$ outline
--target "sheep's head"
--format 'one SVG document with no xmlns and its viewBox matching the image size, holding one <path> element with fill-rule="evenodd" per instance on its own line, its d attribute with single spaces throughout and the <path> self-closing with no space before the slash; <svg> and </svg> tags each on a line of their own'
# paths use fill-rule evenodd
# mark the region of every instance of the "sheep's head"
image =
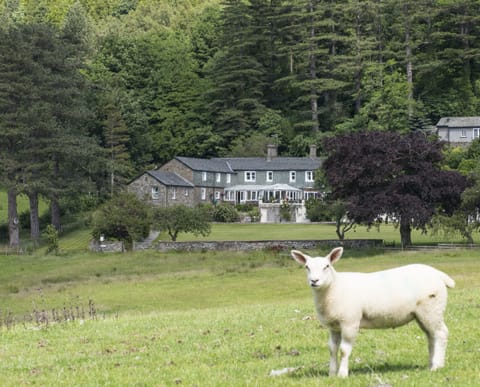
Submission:
<svg viewBox="0 0 480 387">
<path fill-rule="evenodd" d="M 326 257 L 311 257 L 297 250 L 292 250 L 291 253 L 292 257 L 299 263 L 305 267 L 307 271 L 307 276 L 308 284 L 313 288 L 326 288 L 331 284 L 335 272 L 332 265 L 341 258 L 343 251 L 343 247 L 336 247 Z"/>
</svg>

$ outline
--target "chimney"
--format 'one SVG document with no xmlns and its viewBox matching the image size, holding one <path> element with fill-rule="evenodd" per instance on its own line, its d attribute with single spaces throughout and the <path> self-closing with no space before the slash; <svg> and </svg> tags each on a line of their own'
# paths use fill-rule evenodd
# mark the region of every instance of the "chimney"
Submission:
<svg viewBox="0 0 480 387">
<path fill-rule="evenodd" d="M 317 146 L 315 144 L 311 144 L 310 147 L 309 158 L 313 159 L 317 158 Z"/>
<path fill-rule="evenodd" d="M 274 158 L 278 156 L 277 146 L 273 144 L 269 144 L 268 146 L 267 144 L 267 161 L 271 161 Z"/>
</svg>

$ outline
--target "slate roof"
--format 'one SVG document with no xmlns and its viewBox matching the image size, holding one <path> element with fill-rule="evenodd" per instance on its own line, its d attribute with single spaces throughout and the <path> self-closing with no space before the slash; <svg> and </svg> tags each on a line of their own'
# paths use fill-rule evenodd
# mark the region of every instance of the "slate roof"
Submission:
<svg viewBox="0 0 480 387">
<path fill-rule="evenodd" d="M 480 127 L 480 117 L 476 116 L 471 117 L 442 117 L 438 122 L 436 126 L 438 127 L 461 128 L 467 128 Z"/>
<path fill-rule="evenodd" d="M 176 173 L 157 170 L 152 170 L 146 172 L 151 176 L 164 185 L 169 186 L 190 187 L 194 188 L 194 185 Z"/>
<path fill-rule="evenodd" d="M 257 157 L 216 158 L 207 159 L 184 157 L 176 157 L 176 159 L 184 164 L 191 169 L 196 171 L 233 173 L 237 171 L 246 171 L 250 170 L 261 171 L 283 171 L 293 170 L 302 171 L 317 170 L 321 165 L 321 160 L 317 158 L 299 157 L 276 157 L 267 162 L 267 158 Z"/>
<path fill-rule="evenodd" d="M 319 158 L 297 157 L 276 157 L 267 162 L 267 158 L 255 157 L 249 157 L 247 158 L 223 158 L 231 167 L 235 171 L 246 171 L 250 170 L 261 171 L 290 171 L 288 170 L 304 171 L 317 170 L 321 165 L 321 161 Z"/>
<path fill-rule="evenodd" d="M 175 159 L 181 162 L 191 169 L 196 171 L 215 172 L 232 173 L 234 172 L 226 161 L 222 159 L 214 158 L 210 159 L 206 159 L 186 157 L 175 157 Z"/>
</svg>

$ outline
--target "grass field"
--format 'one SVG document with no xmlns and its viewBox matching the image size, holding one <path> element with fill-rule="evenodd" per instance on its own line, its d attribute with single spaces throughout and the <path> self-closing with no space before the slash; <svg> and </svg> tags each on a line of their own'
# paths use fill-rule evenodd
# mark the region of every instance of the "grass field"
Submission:
<svg viewBox="0 0 480 387">
<path fill-rule="evenodd" d="M 473 250 L 377 253 L 348 250 L 337 265 L 339 271 L 372 271 L 414 262 L 429 263 L 449 273 L 458 283 L 451 292 L 445 320 L 451 331 L 446 368 L 434 373 L 429 372 L 426 340 L 419 328 L 413 325 L 394 330 L 363 331 L 358 338 L 351 360 L 351 377 L 346 381 L 327 377 L 328 360 L 327 331 L 320 327 L 313 314 L 313 305 L 303 270 L 284 252 L 277 254 L 261 251 L 254 253 L 162 253 L 150 252 L 105 255 L 72 253 L 61 256 L 0 256 L 0 313 L 3 325 L 0 331 L 0 375 L 4 386 L 30 385 L 139 386 L 301 386 L 306 385 L 327 386 L 470 386 L 475 386 L 480 378 L 478 323 L 480 311 L 480 273 L 478 252 Z M 98 311 L 96 320 L 88 317 L 60 323 L 22 322 L 34 310 L 72 308 L 86 305 L 91 298 Z M 268 376 L 272 370 L 280 370 L 287 367 L 296 368 L 295 372 L 276 377 Z M 16 324 L 5 325 L 10 314 L 16 316 Z"/>
<path fill-rule="evenodd" d="M 291 239 L 295 240 L 306 239 L 337 239 L 334 225 L 314 223 L 310 224 L 261 224 L 257 223 L 251 224 L 235 224 L 213 223 L 210 236 L 198 236 L 188 233 L 180 234 L 177 241 L 204 240 L 215 240 L 219 241 L 232 240 L 282 240 Z M 400 246 L 400 237 L 399 230 L 390 224 L 370 229 L 360 225 L 353 231 L 346 234 L 346 239 L 368 238 L 375 239 L 383 239 L 386 243 Z M 78 229 L 63 235 L 60 242 L 60 248 L 65 251 L 85 251 L 88 247 L 91 236 L 90 229 Z M 435 245 L 439 243 L 466 243 L 459 234 L 450 236 L 426 234 L 414 229 L 412 233 L 412 240 L 415 245 Z M 170 240 L 166 232 L 160 234 L 159 240 Z M 474 236 L 475 241 L 480 240 L 480 236 L 477 232 Z"/>
</svg>

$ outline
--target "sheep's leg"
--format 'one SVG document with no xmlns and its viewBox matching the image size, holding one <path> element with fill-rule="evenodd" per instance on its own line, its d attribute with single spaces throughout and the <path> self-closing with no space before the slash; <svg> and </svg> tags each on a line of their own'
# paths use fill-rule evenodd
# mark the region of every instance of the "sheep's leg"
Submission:
<svg viewBox="0 0 480 387">
<path fill-rule="evenodd" d="M 448 329 L 443 320 L 443 316 L 444 304 L 441 303 L 437 305 L 430 305 L 430 308 L 425 308 L 418 311 L 417 310 L 416 319 L 421 328 L 427 336 L 429 344 L 429 366 L 432 371 L 443 367 L 445 363 L 445 355 L 448 339 Z"/>
<path fill-rule="evenodd" d="M 349 359 L 353 346 L 353 345 L 358 329 L 353 328 L 346 330 L 342 329 L 340 345 L 340 364 L 337 375 L 340 377 L 347 377 L 349 372 Z"/>
<path fill-rule="evenodd" d="M 430 370 L 435 370 L 444 367 L 445 361 L 445 355 L 448 339 L 448 329 L 446 325 L 442 322 L 441 326 L 436 330 L 428 335 L 429 337 L 430 366 Z"/>
<path fill-rule="evenodd" d="M 329 345 L 330 356 L 329 373 L 330 376 L 336 376 L 337 372 L 338 362 L 338 349 L 340 344 L 341 336 L 340 332 L 335 332 L 337 331 L 330 330 Z"/>
</svg>

